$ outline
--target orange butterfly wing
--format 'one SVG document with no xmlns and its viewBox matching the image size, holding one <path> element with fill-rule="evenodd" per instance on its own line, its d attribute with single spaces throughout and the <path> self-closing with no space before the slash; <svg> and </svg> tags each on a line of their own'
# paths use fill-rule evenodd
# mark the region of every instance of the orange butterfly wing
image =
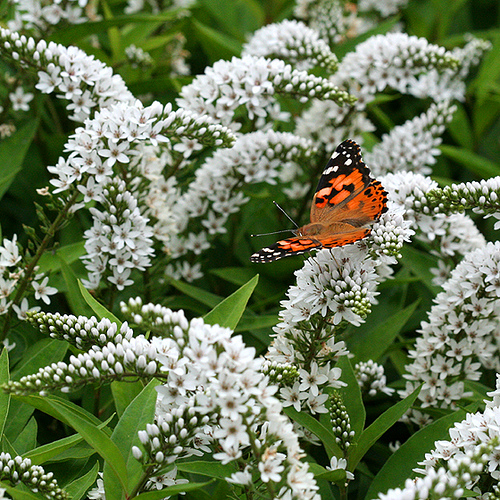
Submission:
<svg viewBox="0 0 500 500">
<path fill-rule="evenodd" d="M 360 148 L 354 141 L 347 140 L 339 145 L 325 167 L 312 202 L 310 218 L 311 223 L 298 229 L 295 237 L 282 240 L 253 254 L 249 260 L 256 262 L 268 262 L 292 255 L 301 254 L 314 249 L 342 246 L 361 240 L 370 234 L 371 230 L 367 225 L 377 221 L 387 209 L 387 194 L 379 181 L 372 179 L 369 170 L 362 160 Z"/>
</svg>

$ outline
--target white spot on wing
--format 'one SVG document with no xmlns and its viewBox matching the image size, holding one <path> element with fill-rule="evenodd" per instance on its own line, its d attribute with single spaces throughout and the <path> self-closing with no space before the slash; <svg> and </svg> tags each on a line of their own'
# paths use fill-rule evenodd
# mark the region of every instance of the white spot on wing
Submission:
<svg viewBox="0 0 500 500">
<path fill-rule="evenodd" d="M 352 160 L 350 158 L 345 161 L 345 165 L 347 165 L 347 166 L 352 164 Z"/>
<path fill-rule="evenodd" d="M 339 156 L 340 153 L 336 151 L 332 154 L 331 158 L 334 159 Z"/>
</svg>

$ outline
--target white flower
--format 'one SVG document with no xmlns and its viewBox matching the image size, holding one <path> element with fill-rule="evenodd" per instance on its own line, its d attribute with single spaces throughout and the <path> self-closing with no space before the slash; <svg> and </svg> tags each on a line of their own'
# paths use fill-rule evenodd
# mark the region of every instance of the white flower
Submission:
<svg viewBox="0 0 500 500">
<path fill-rule="evenodd" d="M 35 291 L 35 300 L 43 300 L 46 304 L 50 304 L 50 300 L 49 296 L 54 294 L 58 292 L 57 288 L 47 286 L 49 279 L 47 275 L 40 284 L 35 281 L 32 282 L 32 286 Z"/>
<path fill-rule="evenodd" d="M 346 478 L 348 479 L 346 480 L 352 480 L 354 479 L 354 475 L 352 472 L 348 471 L 346 469 L 347 466 L 347 462 L 345 458 L 337 458 L 336 456 L 332 456 L 332 457 L 330 461 L 330 466 L 327 466 L 326 469 L 331 471 L 340 469 L 346 470 Z"/>
<path fill-rule="evenodd" d="M 21 110 L 22 111 L 29 111 L 29 102 L 34 98 L 34 94 L 25 92 L 23 88 L 20 85 L 15 91 L 9 94 L 9 98 L 12 103 L 12 109 L 15 111 Z"/>
</svg>

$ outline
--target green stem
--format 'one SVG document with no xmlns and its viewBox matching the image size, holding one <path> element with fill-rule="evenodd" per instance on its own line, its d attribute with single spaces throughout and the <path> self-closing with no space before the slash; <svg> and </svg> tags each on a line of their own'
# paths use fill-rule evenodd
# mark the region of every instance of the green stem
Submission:
<svg viewBox="0 0 500 500">
<path fill-rule="evenodd" d="M 59 228 L 67 216 L 70 209 L 74 204 L 79 194 L 79 193 L 76 189 L 75 191 L 68 200 L 63 208 L 59 213 L 54 221 L 47 231 L 34 256 L 25 269 L 24 275 L 18 286 L 11 306 L 6 315 L 2 331 L 0 335 L 0 342 L 6 338 L 10 325 L 14 311 L 12 306 L 20 303 L 28 286 L 31 282 L 31 278 L 40 259 Z"/>
</svg>

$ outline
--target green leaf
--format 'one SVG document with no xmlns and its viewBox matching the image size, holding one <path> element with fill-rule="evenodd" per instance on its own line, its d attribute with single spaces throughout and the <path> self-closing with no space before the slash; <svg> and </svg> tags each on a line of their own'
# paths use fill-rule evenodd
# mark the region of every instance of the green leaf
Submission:
<svg viewBox="0 0 500 500">
<path fill-rule="evenodd" d="M 80 290 L 79 281 L 70 267 L 60 255 L 59 260 L 63 276 L 66 284 L 67 290 L 66 297 L 70 306 L 71 311 L 76 315 L 80 315 L 88 317 L 92 315 L 92 310 L 91 308 L 84 299 Z"/>
<path fill-rule="evenodd" d="M 390 488 L 402 487 L 406 479 L 415 477 L 413 470 L 417 465 L 418 462 L 423 460 L 425 453 L 430 451 L 434 446 L 435 441 L 445 439 L 449 439 L 449 430 L 455 422 L 463 420 L 467 413 L 463 410 L 458 410 L 435 421 L 419 430 L 414 434 L 393 454 L 388 459 L 371 483 L 365 498 L 365 500 L 373 499 L 377 497 L 379 493 L 385 492 Z"/>
<path fill-rule="evenodd" d="M 284 408 L 283 412 L 291 418 L 291 419 L 304 427 L 316 436 L 322 442 L 329 457 L 335 456 L 340 457 L 344 454 L 335 441 L 335 436 L 330 427 L 327 427 L 307 413 L 305 412 L 298 412 L 291 406 Z"/>
<path fill-rule="evenodd" d="M 240 54 L 242 49 L 242 43 L 233 38 L 205 25 L 193 18 L 191 22 L 195 31 L 207 54 L 211 57 L 213 61 L 220 59 L 229 59 Z"/>
<path fill-rule="evenodd" d="M 72 500 L 80 500 L 95 482 L 98 476 L 99 468 L 99 464 L 100 463 L 96 462 L 93 468 L 84 475 L 67 485 L 64 489 L 69 495 Z"/>
<path fill-rule="evenodd" d="M 37 422 L 35 418 L 31 417 L 27 424 L 26 424 L 22 430 L 16 437 L 12 444 L 12 445 L 16 450 L 18 454 L 22 455 L 29 450 L 34 448 L 36 445 L 36 440 L 38 431 L 38 427 Z"/>
<path fill-rule="evenodd" d="M 219 296 L 192 285 L 187 284 L 183 282 L 172 279 L 168 282 L 177 289 L 186 295 L 187 295 L 212 308 L 216 306 L 222 300 Z"/>
<path fill-rule="evenodd" d="M 278 321 L 278 315 L 276 314 L 253 316 L 244 314 L 238 324 L 236 328 L 234 328 L 234 332 L 237 332 L 253 330 L 272 327 L 276 325 Z"/>
<path fill-rule="evenodd" d="M 96 300 L 85 288 L 79 280 L 78 282 L 80 291 L 85 301 L 91 308 L 96 314 L 100 318 L 106 318 L 118 325 L 119 329 L 123 323 L 117 318 L 107 309 Z"/>
<path fill-rule="evenodd" d="M 37 119 L 31 120 L 9 137 L 3 139 L 0 143 L 0 165 L 2 166 L 0 170 L 0 199 L 4 196 L 17 174 L 22 168 L 24 159 L 32 142 L 39 123 Z"/>
<path fill-rule="evenodd" d="M 161 500 L 167 497 L 186 492 L 194 491 L 200 489 L 213 483 L 215 481 L 213 480 L 203 483 L 191 483 L 175 485 L 164 488 L 162 490 L 147 492 L 134 497 L 134 500 Z"/>
<path fill-rule="evenodd" d="M 412 304 L 389 317 L 383 322 L 379 324 L 360 341 L 353 343 L 350 349 L 355 356 L 355 362 L 366 361 L 370 359 L 377 361 L 392 344 L 395 339 L 414 312 L 420 301 L 419 299 Z"/>
<path fill-rule="evenodd" d="M 446 145 L 441 145 L 440 148 L 444 155 L 462 165 L 473 173 L 483 178 L 488 178 L 500 175 L 500 165 L 485 158 L 473 152 L 463 148 Z"/>
<path fill-rule="evenodd" d="M 95 22 L 87 22 L 80 24 L 72 25 L 58 30 L 49 37 L 50 40 L 66 45 L 73 43 L 83 38 L 87 38 L 92 35 L 106 32 L 109 28 L 125 26 L 129 24 L 146 23 L 144 24 L 157 23 L 164 23 L 164 22 L 177 19 L 180 9 L 169 10 L 156 14 L 139 14 L 116 16 L 113 18 Z"/>
<path fill-rule="evenodd" d="M 74 435 L 40 446 L 23 454 L 23 458 L 29 458 L 33 465 L 40 465 L 49 461 L 55 461 L 54 458 L 77 445 L 83 441 L 83 438 L 78 434 L 74 434 Z M 102 422 L 96 426 L 100 429 L 105 428 L 107 424 L 112 418 L 112 417 L 106 422 Z M 75 457 L 78 458 L 83 455 L 80 453 L 75 453 Z M 63 459 L 71 458 L 70 456 Z"/>
<path fill-rule="evenodd" d="M 129 382 L 113 381 L 111 384 L 111 388 L 115 405 L 116 410 L 119 417 L 121 417 L 123 413 L 128 406 L 142 390 L 143 390 L 144 386 L 141 381 Z"/>
<path fill-rule="evenodd" d="M 489 87 L 492 82 L 497 82 L 500 76 L 500 36 L 498 32 L 494 38 L 491 50 L 487 51 L 480 66 L 478 73 L 475 79 L 471 84 L 471 88 L 478 96 L 479 100 L 478 104 L 483 104 L 482 98 L 486 97 L 489 92 Z"/>
<path fill-rule="evenodd" d="M 486 392 L 489 392 L 493 389 L 479 382 L 475 381 L 467 380 L 463 381 L 465 391 L 468 392 L 470 391 L 473 392 L 473 396 L 471 398 L 467 398 L 468 400 L 477 401 L 481 403 L 486 399 L 490 399 Z"/>
<path fill-rule="evenodd" d="M 0 482 L 0 487 L 5 489 L 10 496 L 15 500 L 39 500 L 47 498 L 40 493 L 34 493 L 30 491 L 23 491 L 18 488 L 20 487 L 12 487 L 6 483 Z"/>
<path fill-rule="evenodd" d="M 434 276 L 430 270 L 433 267 L 437 267 L 437 259 L 429 254 L 414 248 L 406 244 L 401 250 L 401 254 L 403 255 L 402 264 L 421 280 L 426 287 L 431 291 L 434 296 L 438 294 L 442 289 L 432 283 Z"/>
<path fill-rule="evenodd" d="M 61 257 L 67 265 L 79 260 L 80 257 L 86 253 L 83 240 L 80 242 L 59 247 L 55 252 L 45 252 L 39 260 L 40 271 L 47 272 L 49 271 L 54 272 L 61 270 Z"/>
<path fill-rule="evenodd" d="M 235 329 L 245 309 L 249 299 L 258 282 L 259 277 L 256 274 L 253 278 L 235 292 L 221 302 L 211 311 L 205 315 L 203 319 L 207 323 L 212 325 L 217 324 L 224 327 Z"/>
<path fill-rule="evenodd" d="M 315 463 L 309 462 L 309 469 L 314 475 L 317 480 L 326 480 L 330 482 L 345 484 L 346 478 L 346 473 L 345 469 L 328 470 L 321 466 Z"/>
<path fill-rule="evenodd" d="M 388 409 L 381 415 L 368 427 L 364 430 L 349 458 L 349 470 L 354 470 L 361 459 L 376 441 L 381 436 L 400 419 L 403 414 L 412 406 L 420 392 L 420 386 L 411 394 Z"/>
<path fill-rule="evenodd" d="M 203 6 L 221 25 L 225 32 L 230 34 L 241 42 L 245 41 L 245 36 L 261 27 L 265 22 L 265 13 L 259 3 L 252 0 L 199 0 Z M 217 31 L 222 32 L 218 28 Z"/>
<path fill-rule="evenodd" d="M 128 479 L 128 484 L 131 490 L 134 490 L 140 480 L 143 473 L 143 468 L 140 462 L 135 459 L 132 454 L 132 447 L 141 445 L 138 435 L 138 431 L 146 428 L 146 425 L 152 423 L 154 418 L 157 395 L 156 386 L 160 383 L 156 380 L 152 380 L 132 402 L 125 410 L 113 432 L 111 439 L 126 460 L 126 475 Z M 118 477 L 111 473 L 112 464 L 108 461 L 104 464 L 104 483 L 107 500 L 121 499 L 120 485 L 118 481 Z"/>
<path fill-rule="evenodd" d="M 24 376 L 36 373 L 40 368 L 62 360 L 67 352 L 68 347 L 67 343 L 56 339 L 46 338 L 48 339 L 43 339 L 28 348 L 21 362 L 19 362 L 12 374 L 11 379 L 17 381 Z"/>
<path fill-rule="evenodd" d="M 223 464 L 219 462 L 211 461 L 204 461 L 200 460 L 198 461 L 186 462 L 177 464 L 177 468 L 179 471 L 196 474 L 218 479 L 223 479 L 230 476 L 230 475 L 238 470 L 235 464 L 231 463 L 227 464 Z"/>
<path fill-rule="evenodd" d="M 448 126 L 449 131 L 455 141 L 465 148 L 470 148 L 474 143 L 474 135 L 469 118 L 462 104 L 455 102 L 456 110 L 451 121 Z"/>
<path fill-rule="evenodd" d="M 354 441 L 356 442 L 360 437 L 365 425 L 366 413 L 362 398 L 361 390 L 350 361 L 347 356 L 343 356 L 339 360 L 336 366 L 342 369 L 342 374 L 340 380 L 348 384 L 346 387 L 341 387 L 338 391 L 341 395 L 351 422 L 351 428 L 355 433 Z"/>
<path fill-rule="evenodd" d="M 11 396 L 0 389 L 0 436 L 3 436 L 8 414 L 9 413 L 10 403 Z M 7 383 L 10 379 L 9 374 L 9 362 L 8 351 L 4 346 L 0 355 L 0 385 Z"/>
<path fill-rule="evenodd" d="M 128 493 L 127 488 L 127 473 L 125 460 L 119 449 L 104 430 L 99 429 L 99 422 L 95 417 L 76 405 L 68 401 L 53 396 L 49 397 L 31 396 L 15 396 L 15 398 L 28 403 L 60 420 L 75 429 L 83 438 L 105 461 L 109 463 L 112 469 L 119 479 L 121 489 Z"/>
</svg>

